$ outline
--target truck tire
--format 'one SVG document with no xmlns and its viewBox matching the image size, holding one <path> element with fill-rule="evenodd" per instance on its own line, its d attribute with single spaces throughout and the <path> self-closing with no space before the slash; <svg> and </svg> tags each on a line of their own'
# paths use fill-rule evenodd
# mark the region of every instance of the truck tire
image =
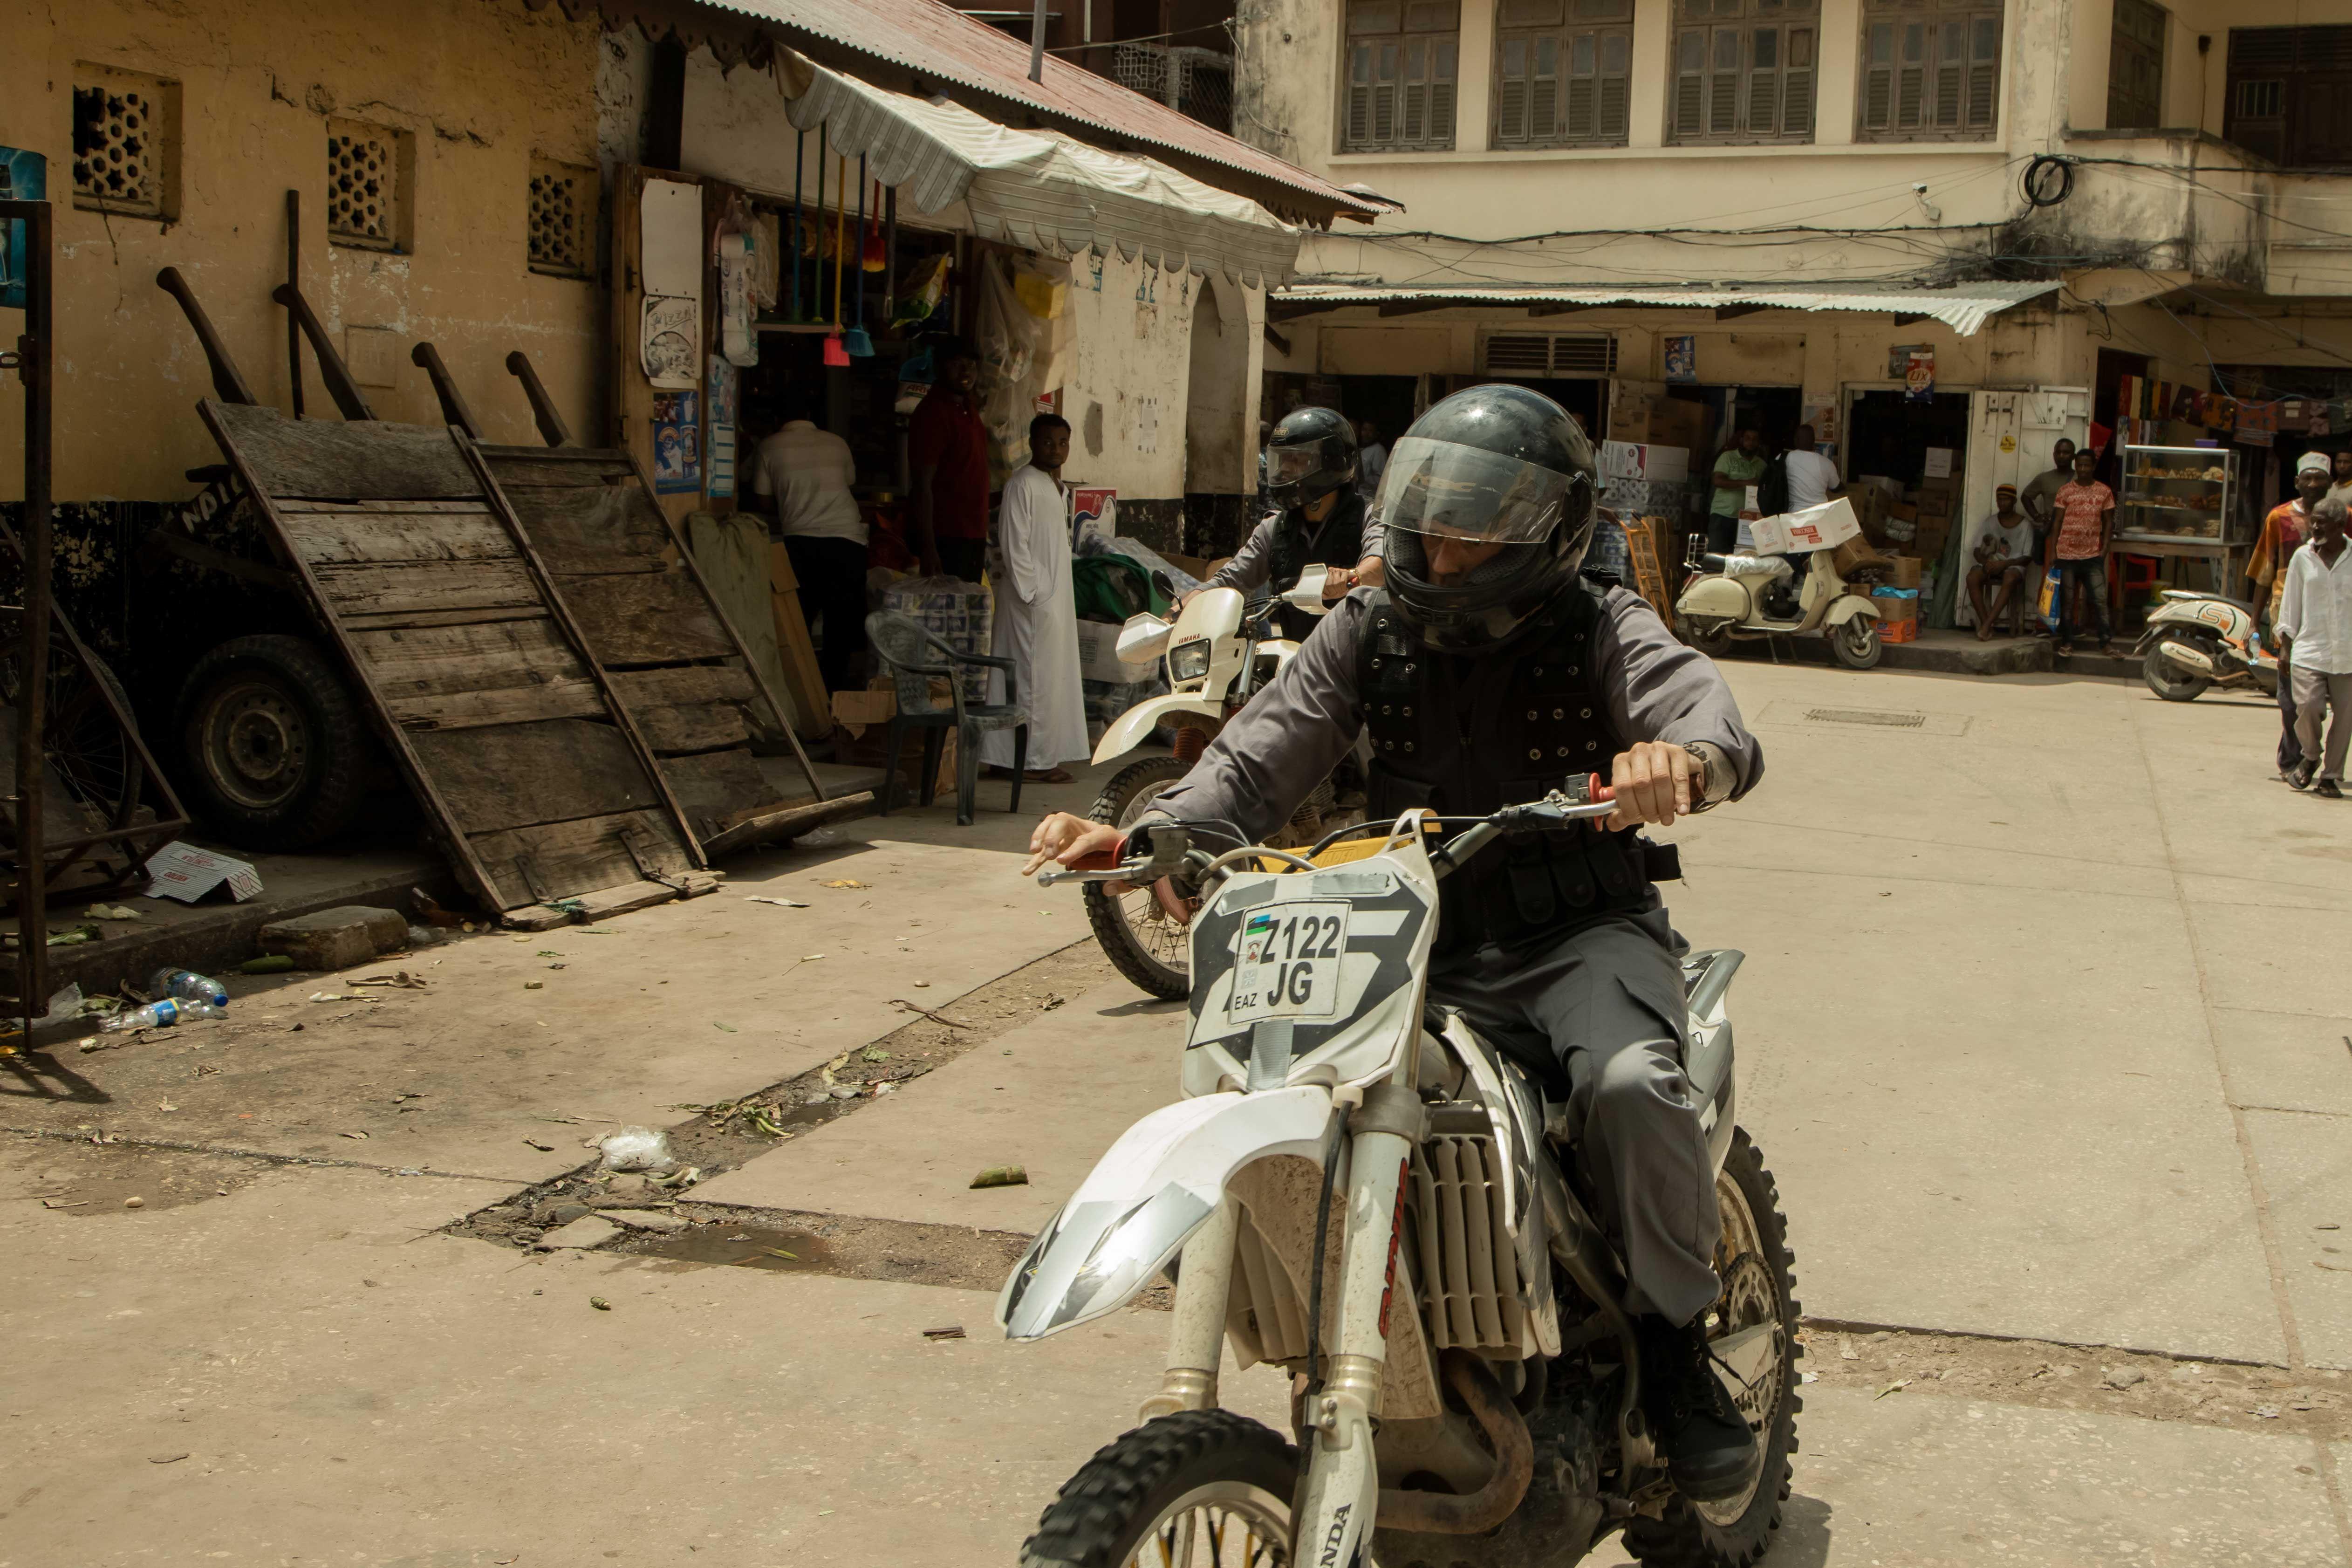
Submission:
<svg viewBox="0 0 2352 1568">
<path fill-rule="evenodd" d="M 282 852 L 313 847 L 351 828 L 366 799 L 376 748 L 341 673 L 309 642 L 291 636 L 260 635 L 230 639 L 200 657 L 183 685 L 178 709 L 184 752 L 199 811 L 214 827 L 240 847 Z"/>
</svg>

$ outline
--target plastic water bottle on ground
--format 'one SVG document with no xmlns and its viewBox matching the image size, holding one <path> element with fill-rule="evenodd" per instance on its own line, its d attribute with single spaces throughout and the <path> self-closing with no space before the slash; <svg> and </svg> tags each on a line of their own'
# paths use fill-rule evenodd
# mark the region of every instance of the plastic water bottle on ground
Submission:
<svg viewBox="0 0 2352 1568">
<path fill-rule="evenodd" d="M 150 994 L 159 998 L 169 997 L 185 1001 L 205 1003 L 215 1009 L 225 1008 L 229 1003 L 229 994 L 220 983 L 205 975 L 184 969 L 164 968 L 157 970 L 147 988 Z"/>
<path fill-rule="evenodd" d="M 123 1032 L 150 1027 L 167 1026 L 191 1020 L 219 1016 L 225 1009 L 205 1001 L 168 997 L 134 1009 L 126 1009 L 107 1016 L 98 1026 L 102 1032 Z"/>
</svg>

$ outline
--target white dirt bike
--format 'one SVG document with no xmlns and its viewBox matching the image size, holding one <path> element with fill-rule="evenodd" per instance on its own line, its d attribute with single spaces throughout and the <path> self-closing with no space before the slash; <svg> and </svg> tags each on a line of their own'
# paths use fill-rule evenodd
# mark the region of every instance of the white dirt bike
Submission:
<svg viewBox="0 0 2352 1568">
<path fill-rule="evenodd" d="M 1194 979 L 1181 1100 L 1137 1122 L 1105 1155 L 1013 1269 L 997 1305 L 1008 1338 L 1031 1341 L 1114 1312 L 1168 1269 L 1176 1280 L 1168 1366 L 1138 1426 L 1097 1453 L 1063 1489 L 1024 1548 L 1023 1568 L 1570 1568 L 1615 1530 L 1645 1564 L 1744 1568 L 1765 1551 L 1786 1498 L 1795 1436 L 1798 1304 L 1775 1185 L 1735 1115 L 1733 1037 L 1724 1003 L 1741 953 L 1697 952 L 1684 960 L 1692 1044 L 1685 1066 L 1717 1171 L 1723 1293 L 1705 1319 L 1714 1368 L 1757 1436 L 1759 1479 L 1739 1497 L 1696 1504 L 1675 1492 L 1646 1423 L 1622 1264 L 1599 1226 L 1566 1133 L 1565 1082 L 1524 1069 L 1424 994 L 1443 878 L 1498 839 L 1569 830 L 1611 808 L 1591 781 L 1486 818 L 1446 820 L 1452 839 L 1429 848 L 1420 814 L 1328 835 L 1311 858 L 1261 845 L 1210 856 L 1183 824 L 1148 825 L 1149 855 L 1041 876 L 1040 881 L 1185 878 L 1208 892 L 1191 933 Z M 1290 1436 L 1219 1406 L 1219 1366 L 1227 1343 L 1241 1367 L 1267 1363 L 1291 1378 Z"/>
<path fill-rule="evenodd" d="M 1320 616 L 1330 607 L 1320 596 L 1326 567 L 1310 563 L 1300 572 L 1298 584 L 1283 595 L 1249 600 L 1231 587 L 1202 590 L 1187 603 L 1173 623 L 1150 614 L 1135 616 L 1122 626 L 1117 647 L 1122 661 L 1161 660 L 1171 690 L 1131 708 L 1109 726 L 1091 758 L 1097 765 L 1139 748 L 1171 722 L 1177 738 L 1171 754 L 1144 756 L 1113 776 L 1097 797 L 1089 819 L 1125 828 L 1140 817 L 1165 790 L 1183 776 L 1226 722 L 1297 653 L 1299 643 L 1280 635 L 1271 617 L 1279 605 Z M 1119 973 L 1146 992 L 1164 999 L 1182 998 L 1190 987 L 1190 965 L 1184 926 L 1166 915 L 1147 888 L 1115 896 L 1091 885 L 1084 890 L 1087 911 L 1098 942 Z M 1287 846 L 1310 842 L 1340 816 L 1328 780 L 1311 795 L 1279 837 Z"/>
</svg>

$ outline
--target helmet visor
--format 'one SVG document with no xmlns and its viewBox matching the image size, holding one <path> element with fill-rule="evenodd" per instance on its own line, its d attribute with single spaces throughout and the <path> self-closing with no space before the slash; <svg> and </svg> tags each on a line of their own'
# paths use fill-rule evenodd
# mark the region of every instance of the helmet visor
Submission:
<svg viewBox="0 0 2352 1568">
<path fill-rule="evenodd" d="M 1556 471 L 1481 447 L 1409 436 L 1398 441 L 1382 479 L 1377 504 L 1381 520 L 1390 530 L 1454 537 L 1485 542 L 1530 543 L 1547 537 L 1561 518 L 1571 479 Z"/>
<path fill-rule="evenodd" d="M 1280 486 L 1298 483 L 1317 472 L 1322 465 L 1322 444 L 1318 441 L 1303 445 L 1271 447 L 1265 450 L 1265 477 L 1268 485 Z"/>
</svg>

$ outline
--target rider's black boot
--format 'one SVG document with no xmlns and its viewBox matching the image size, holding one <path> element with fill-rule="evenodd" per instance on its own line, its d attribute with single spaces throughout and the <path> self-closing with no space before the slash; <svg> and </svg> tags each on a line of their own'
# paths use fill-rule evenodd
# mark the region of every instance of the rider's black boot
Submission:
<svg viewBox="0 0 2352 1568">
<path fill-rule="evenodd" d="M 1642 1352 L 1643 1401 L 1674 1483 L 1685 1498 L 1697 1502 L 1718 1501 L 1737 1496 L 1754 1480 L 1759 1459 L 1753 1434 L 1713 1368 L 1700 1322 L 1681 1329 L 1654 1315 L 1636 1320 Z"/>
</svg>

